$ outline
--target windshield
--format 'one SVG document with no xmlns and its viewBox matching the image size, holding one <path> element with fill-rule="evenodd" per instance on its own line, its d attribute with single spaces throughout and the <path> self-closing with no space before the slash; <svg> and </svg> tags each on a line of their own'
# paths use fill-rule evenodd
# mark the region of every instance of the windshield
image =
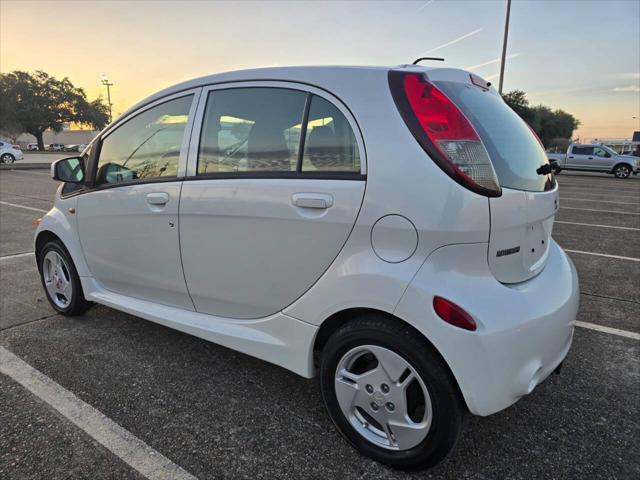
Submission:
<svg viewBox="0 0 640 480">
<path fill-rule="evenodd" d="M 501 186 L 507 188 L 530 191 L 544 191 L 552 184 L 548 175 L 539 175 L 536 170 L 548 162 L 546 153 L 526 123 L 499 97 L 489 91 L 465 83 L 436 81 L 435 83 L 462 111 L 477 131 L 489 154 Z"/>
</svg>

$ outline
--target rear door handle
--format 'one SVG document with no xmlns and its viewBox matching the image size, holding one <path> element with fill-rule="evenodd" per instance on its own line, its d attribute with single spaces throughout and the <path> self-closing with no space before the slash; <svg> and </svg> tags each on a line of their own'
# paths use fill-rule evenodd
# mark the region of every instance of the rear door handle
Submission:
<svg viewBox="0 0 640 480">
<path fill-rule="evenodd" d="M 295 206 L 303 208 L 324 209 L 330 208 L 333 204 L 333 198 L 331 194 L 315 193 L 296 193 L 292 195 L 292 202 Z"/>
<path fill-rule="evenodd" d="M 146 200 L 148 204 L 153 205 L 164 205 L 168 203 L 169 199 L 169 194 L 164 192 L 153 192 L 155 193 L 150 193 L 146 195 Z"/>
</svg>

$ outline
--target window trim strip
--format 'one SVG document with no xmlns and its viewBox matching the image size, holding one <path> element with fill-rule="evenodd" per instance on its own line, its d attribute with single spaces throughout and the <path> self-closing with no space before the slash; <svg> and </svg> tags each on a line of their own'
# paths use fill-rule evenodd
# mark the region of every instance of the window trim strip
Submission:
<svg viewBox="0 0 640 480">
<path fill-rule="evenodd" d="M 309 113 L 313 95 L 311 92 L 307 92 L 302 119 L 298 155 L 296 167 L 296 173 L 302 173 L 302 166 L 305 146 L 306 140 L 306 136 Z"/>
</svg>

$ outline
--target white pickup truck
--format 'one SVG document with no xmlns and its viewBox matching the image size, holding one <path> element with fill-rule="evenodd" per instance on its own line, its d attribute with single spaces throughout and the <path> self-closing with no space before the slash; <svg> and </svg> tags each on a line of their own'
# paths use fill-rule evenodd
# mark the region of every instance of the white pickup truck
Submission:
<svg viewBox="0 0 640 480">
<path fill-rule="evenodd" d="M 576 170 L 602 172 L 612 174 L 619 178 L 627 178 L 632 174 L 637 175 L 640 168 L 640 158 L 628 155 L 620 155 L 608 147 L 597 144 L 571 144 L 568 148 L 566 154 L 554 153 L 547 153 L 550 162 L 554 164 L 556 173 L 564 169 L 569 170 Z"/>
</svg>

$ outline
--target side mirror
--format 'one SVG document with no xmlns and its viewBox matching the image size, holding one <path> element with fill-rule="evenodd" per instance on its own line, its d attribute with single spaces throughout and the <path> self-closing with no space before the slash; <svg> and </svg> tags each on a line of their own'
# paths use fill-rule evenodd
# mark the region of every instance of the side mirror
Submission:
<svg viewBox="0 0 640 480">
<path fill-rule="evenodd" d="M 54 180 L 56 180 L 67 183 L 83 183 L 85 178 L 85 171 L 84 162 L 82 157 L 68 157 L 54 162 L 51 166 L 51 175 Z"/>
<path fill-rule="evenodd" d="M 611 154 L 607 152 L 606 151 L 605 156 L 606 158 L 610 158 L 611 156 Z"/>
</svg>

